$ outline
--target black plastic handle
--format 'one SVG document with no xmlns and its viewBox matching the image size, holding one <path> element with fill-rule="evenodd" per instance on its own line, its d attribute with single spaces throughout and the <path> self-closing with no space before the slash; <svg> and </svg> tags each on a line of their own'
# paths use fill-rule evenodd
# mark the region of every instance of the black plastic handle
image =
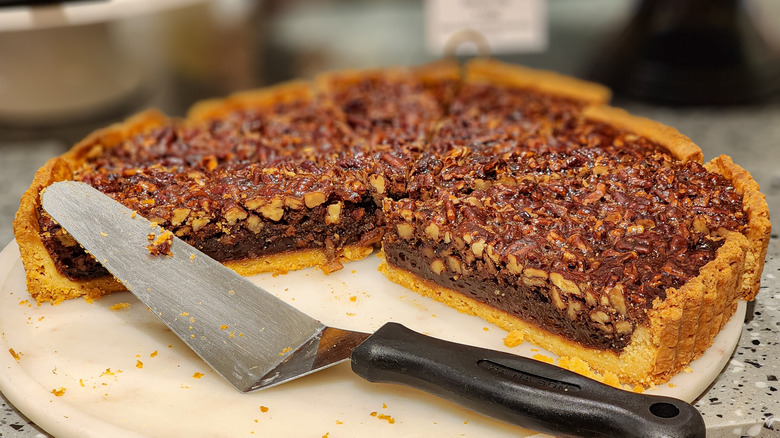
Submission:
<svg viewBox="0 0 780 438">
<path fill-rule="evenodd" d="M 449 342 L 422 335 L 396 323 L 387 323 L 352 352 L 352 370 L 370 382 L 400 383 L 421 389 L 486 415 L 531 429 L 560 436 L 593 437 L 706 437 L 705 425 L 699 412 L 690 404 L 674 398 L 646 395 L 620 390 L 550 364 L 506 353 Z"/>
</svg>

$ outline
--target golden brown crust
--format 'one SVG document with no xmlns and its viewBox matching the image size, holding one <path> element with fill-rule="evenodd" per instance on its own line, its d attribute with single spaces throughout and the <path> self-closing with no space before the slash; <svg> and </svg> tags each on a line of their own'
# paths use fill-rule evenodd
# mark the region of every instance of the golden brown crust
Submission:
<svg viewBox="0 0 780 438">
<path fill-rule="evenodd" d="M 150 110 L 135 116 L 120 124 L 116 124 L 93 133 L 62 156 L 51 159 L 37 172 L 31 185 L 23 195 L 13 225 L 14 234 L 20 249 L 21 259 L 25 267 L 29 293 L 39 302 L 49 301 L 57 303 L 63 300 L 83 296 L 95 298 L 123 288 L 114 278 L 108 277 L 85 281 L 73 281 L 59 274 L 53 261 L 46 250 L 41 239 L 38 218 L 41 191 L 54 182 L 71 179 L 74 170 L 93 154 L 99 154 L 104 150 L 115 146 L 125 138 L 163 123 L 167 119 L 157 110 Z"/>
<path fill-rule="evenodd" d="M 363 259 L 373 252 L 373 246 L 346 246 L 335 260 L 330 260 L 325 250 L 315 249 L 294 251 L 260 257 L 255 259 L 251 259 L 225 262 L 224 265 L 243 276 L 248 276 L 263 273 L 273 273 L 282 274 L 292 271 L 314 266 L 318 267 L 326 274 L 335 271 L 333 264 Z"/>
<path fill-rule="evenodd" d="M 314 79 L 314 87 L 316 92 L 328 95 L 336 92 L 339 85 L 345 85 L 362 81 L 368 79 L 378 79 L 382 78 L 393 79 L 399 79 L 403 77 L 408 77 L 411 73 L 410 69 L 402 67 L 392 67 L 387 69 L 347 69 L 336 71 L 331 71 L 319 74 Z"/>
<path fill-rule="evenodd" d="M 219 119 L 231 113 L 244 110 L 265 108 L 280 103 L 285 103 L 297 100 L 311 100 L 313 96 L 312 84 L 308 81 L 298 80 L 292 80 L 266 88 L 235 93 L 225 98 L 218 98 L 205 100 L 195 103 L 188 111 L 186 120 L 195 123 L 207 120 L 214 120 Z"/>
<path fill-rule="evenodd" d="M 606 123 L 616 128 L 632 132 L 638 135 L 654 141 L 666 147 L 674 156 L 682 161 L 695 161 L 701 163 L 703 155 L 701 149 L 691 140 L 675 129 L 658 122 L 645 118 L 632 115 L 620 108 L 603 105 L 588 107 L 583 111 L 583 115 L 590 120 Z"/>
<path fill-rule="evenodd" d="M 424 83 L 433 83 L 446 80 L 459 81 L 461 77 L 461 69 L 460 64 L 453 60 L 440 60 L 423 65 L 412 69 L 415 75 Z"/>
<path fill-rule="evenodd" d="M 766 198 L 759 190 L 759 185 L 746 170 L 734 163 L 730 157 L 722 155 L 705 164 L 707 170 L 721 174 L 731 181 L 736 189 L 743 197 L 743 207 L 748 217 L 748 223 L 745 235 L 750 243 L 746 256 L 744 273 L 742 274 L 739 288 L 741 297 L 746 300 L 753 300 L 758 292 L 766 254 L 771 231 L 771 226 Z"/>
<path fill-rule="evenodd" d="M 725 232 L 725 242 L 717 251 L 716 258 L 704 266 L 697 276 L 678 289 L 668 289 L 665 300 L 657 299 L 648 314 L 651 328 L 652 341 L 658 350 L 653 371 L 657 383 L 667 380 L 703 353 L 712 343 L 715 336 L 736 310 L 737 273 L 741 270 L 748 247 L 748 240 L 739 232 Z"/>
<path fill-rule="evenodd" d="M 464 82 L 469 83 L 476 83 L 485 82 L 520 88 L 529 88 L 538 90 L 542 92 L 585 102 L 590 105 L 599 105 L 607 103 L 611 97 L 611 91 L 602 85 L 549 71 L 533 69 L 517 65 L 508 64 L 492 59 L 477 58 L 468 62 L 465 66 L 465 73 Z"/>
<path fill-rule="evenodd" d="M 314 80 L 315 90 L 319 93 L 329 94 L 337 91 L 337 87 L 369 79 L 379 80 L 383 79 L 391 81 L 402 81 L 417 80 L 424 84 L 430 84 L 448 80 L 459 81 L 461 75 L 459 66 L 455 61 L 443 60 L 412 68 L 398 66 L 380 69 L 348 69 L 323 73 L 316 76 Z"/>
</svg>

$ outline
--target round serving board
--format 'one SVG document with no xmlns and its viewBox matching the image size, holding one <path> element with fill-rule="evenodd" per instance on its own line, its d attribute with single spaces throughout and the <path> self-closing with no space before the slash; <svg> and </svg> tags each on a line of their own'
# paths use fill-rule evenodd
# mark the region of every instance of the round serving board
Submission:
<svg viewBox="0 0 780 438">
<path fill-rule="evenodd" d="M 58 437 L 219 436 L 329 437 L 382 436 L 426 437 L 437 436 L 492 437 L 544 436 L 488 418 L 417 390 L 389 384 L 370 384 L 353 374 L 347 362 L 269 390 L 246 394 L 238 393 L 209 368 L 130 293 L 117 293 L 91 303 L 78 299 L 55 305 L 37 305 L 26 291 L 23 268 L 15 241 L 0 252 L 0 389 L 17 408 L 45 430 Z M 478 318 L 467 315 L 394 284 L 377 271 L 379 259 L 373 255 L 328 276 L 313 268 L 282 275 L 259 275 L 252 280 L 284 300 L 330 326 L 370 332 L 391 320 L 435 337 L 528 356 L 552 354 L 526 343 L 510 349 L 502 344 L 506 332 Z M 691 372 L 679 374 L 668 383 L 647 391 L 692 401 L 700 395 L 722 370 L 738 342 L 746 305 L 741 302 L 736 314 L 701 358 L 691 364 Z"/>
</svg>

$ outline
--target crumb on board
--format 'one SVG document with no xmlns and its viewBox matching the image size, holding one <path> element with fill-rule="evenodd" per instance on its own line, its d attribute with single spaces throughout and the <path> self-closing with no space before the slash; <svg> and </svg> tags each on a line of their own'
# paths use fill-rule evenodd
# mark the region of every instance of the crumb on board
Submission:
<svg viewBox="0 0 780 438">
<path fill-rule="evenodd" d="M 136 367 L 140 369 L 144 368 L 143 367 L 143 362 L 139 360 L 137 360 Z"/>
<path fill-rule="evenodd" d="M 510 347 L 514 347 L 519 345 L 524 342 L 524 333 L 519 330 L 511 330 L 504 339 L 505 346 Z"/>
<path fill-rule="evenodd" d="M 8 350 L 12 357 L 17 361 L 18 361 L 21 359 L 22 353 L 18 352 L 16 352 L 13 348 L 9 348 L 9 350 Z"/>
<path fill-rule="evenodd" d="M 554 364 L 555 360 L 552 357 L 537 353 L 532 356 L 533 359 L 550 364 Z"/>
<path fill-rule="evenodd" d="M 372 417 L 376 417 L 378 419 L 387 421 L 390 425 L 395 423 L 395 419 L 391 416 L 383 414 L 379 414 L 379 413 L 375 411 L 370 414 Z"/>
<path fill-rule="evenodd" d="M 613 387 L 621 388 L 621 384 L 617 375 L 610 373 L 599 374 L 592 370 L 590 366 L 583 360 L 575 357 L 563 356 L 558 361 L 558 366 L 585 376 Z"/>
<path fill-rule="evenodd" d="M 120 302 L 109 307 L 110 310 L 115 311 L 120 311 L 128 308 L 131 307 L 131 303 L 121 302 Z"/>
<path fill-rule="evenodd" d="M 196 379 L 200 379 L 206 374 L 199 372 L 195 372 L 192 377 Z"/>
<path fill-rule="evenodd" d="M 61 387 L 51 390 L 51 393 L 58 397 L 62 397 L 65 393 L 66 392 L 66 388 L 62 387 Z"/>
<path fill-rule="evenodd" d="M 260 406 L 260 411 L 264 413 L 268 412 L 269 408 L 265 406 Z"/>
</svg>

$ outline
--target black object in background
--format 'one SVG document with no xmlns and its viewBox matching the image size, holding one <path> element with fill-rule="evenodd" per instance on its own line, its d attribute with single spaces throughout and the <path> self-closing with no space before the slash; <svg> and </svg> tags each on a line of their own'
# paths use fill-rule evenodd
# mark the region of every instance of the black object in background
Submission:
<svg viewBox="0 0 780 438">
<path fill-rule="evenodd" d="M 626 27 L 605 46 L 589 68 L 588 77 L 612 88 L 616 95 L 657 103 L 677 105 L 707 105 L 753 103 L 770 99 L 780 88 L 780 56 L 759 31 L 741 0 L 642 0 Z"/>
</svg>

